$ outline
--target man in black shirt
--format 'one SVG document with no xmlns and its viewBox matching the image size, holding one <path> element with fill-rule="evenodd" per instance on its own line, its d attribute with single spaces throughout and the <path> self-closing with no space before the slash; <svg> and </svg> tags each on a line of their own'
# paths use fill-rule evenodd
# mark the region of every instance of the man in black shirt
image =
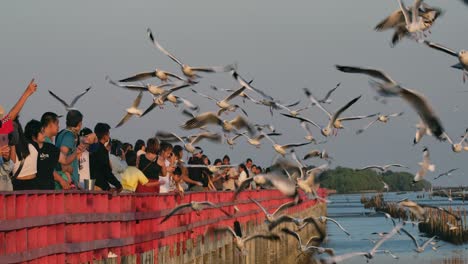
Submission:
<svg viewBox="0 0 468 264">
<path fill-rule="evenodd" d="M 90 153 L 90 165 L 91 179 L 96 179 L 95 185 L 103 190 L 107 191 L 111 189 L 109 183 L 113 185 L 119 193 L 122 189 L 122 185 L 112 172 L 109 157 L 109 152 L 104 144 L 109 144 L 110 138 L 110 125 L 103 123 L 97 123 L 94 129 L 94 132 L 98 139 L 98 146 L 95 152 Z"/>
<path fill-rule="evenodd" d="M 59 149 L 52 144 L 45 142 L 45 138 L 44 129 L 41 122 L 36 120 L 32 120 L 28 122 L 25 128 L 25 135 L 31 142 L 38 152 L 36 178 L 34 179 L 34 183 L 35 189 L 44 190 L 55 190 L 54 175 L 54 170 L 59 161 L 60 153 Z"/>
<path fill-rule="evenodd" d="M 189 178 L 194 181 L 200 182 L 204 185 L 203 186 L 193 185 L 195 184 L 190 184 L 189 189 L 190 187 L 190 191 L 204 191 L 207 186 L 208 188 L 208 176 L 202 172 L 207 171 L 209 172 L 209 170 L 205 168 L 192 167 L 188 167 L 188 170 Z M 202 165 L 204 164 L 202 159 L 203 151 L 200 147 L 195 147 L 195 152 L 194 152 L 192 157 L 188 160 L 188 164 L 191 165 Z"/>
</svg>

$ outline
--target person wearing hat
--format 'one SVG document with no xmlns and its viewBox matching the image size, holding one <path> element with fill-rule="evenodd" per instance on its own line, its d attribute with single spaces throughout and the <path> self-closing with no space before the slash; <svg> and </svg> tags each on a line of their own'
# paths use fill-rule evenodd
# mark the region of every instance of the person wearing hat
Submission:
<svg viewBox="0 0 468 264">
<path fill-rule="evenodd" d="M 77 148 L 78 134 L 82 126 L 83 115 L 77 110 L 71 110 L 67 112 L 66 121 L 66 128 L 59 132 L 56 137 L 55 144 L 60 150 L 61 154 L 65 155 L 67 158 L 71 155 L 72 161 L 69 168 L 63 164 L 59 164 L 57 171 L 63 176 L 68 170 L 71 178 L 69 184 L 73 184 L 74 186 L 78 186 L 79 182 L 79 166 L 77 156 L 85 147 L 81 144 Z M 60 187 L 56 185 L 57 189 L 61 189 Z"/>
<path fill-rule="evenodd" d="M 109 144 L 110 138 L 110 126 L 105 123 L 97 123 L 94 129 L 94 133 L 95 133 L 98 139 L 98 146 L 95 152 L 90 153 L 90 165 L 91 179 L 95 179 L 95 186 L 96 186 L 103 190 L 108 191 L 111 189 L 110 184 L 114 186 L 119 193 L 122 189 L 122 185 L 112 172 L 112 168 L 110 162 L 108 149 L 106 148 L 106 144 Z"/>
</svg>

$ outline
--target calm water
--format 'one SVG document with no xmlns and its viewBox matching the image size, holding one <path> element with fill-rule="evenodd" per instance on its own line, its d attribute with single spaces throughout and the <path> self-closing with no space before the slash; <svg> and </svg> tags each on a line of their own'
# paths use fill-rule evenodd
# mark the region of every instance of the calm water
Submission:
<svg viewBox="0 0 468 264">
<path fill-rule="evenodd" d="M 351 233 L 351 237 L 348 237 L 332 223 L 328 223 L 328 239 L 322 246 L 334 248 L 338 255 L 351 252 L 371 249 L 373 245 L 367 238 L 378 239 L 377 235 L 370 235 L 374 232 L 387 232 L 392 229 L 392 225 L 391 221 L 386 219 L 382 216 L 365 216 L 364 213 L 373 212 L 364 208 L 360 202 L 361 194 L 352 194 L 350 195 L 334 195 L 329 198 L 334 203 L 328 204 L 328 213 L 329 217 L 335 218 Z M 437 245 L 444 245 L 435 252 L 428 246 L 424 253 L 419 254 L 413 251 L 414 245 L 408 236 L 396 234 L 392 239 L 385 242 L 380 249 L 387 249 L 391 251 L 400 258 L 396 260 L 386 255 L 378 255 L 370 262 L 375 263 L 448 263 L 453 264 L 464 263 L 468 263 L 468 245 L 457 246 L 441 241 Z M 436 204 L 445 207 L 450 205 L 446 198 L 440 197 L 427 198 L 416 199 L 417 195 L 422 193 L 410 193 L 399 195 L 393 193 L 385 194 L 385 201 L 397 201 L 407 197 L 414 201 L 426 204 Z M 426 238 L 418 231 L 417 227 L 412 227 L 412 225 L 406 225 L 405 228 L 415 236 L 425 240 Z M 345 263 L 366 263 L 365 257 L 357 257 L 344 262 Z M 468 203 L 463 204 L 462 201 L 453 201 L 452 207 L 462 206 L 467 207 Z M 370 197 L 375 194 L 365 194 Z"/>
</svg>

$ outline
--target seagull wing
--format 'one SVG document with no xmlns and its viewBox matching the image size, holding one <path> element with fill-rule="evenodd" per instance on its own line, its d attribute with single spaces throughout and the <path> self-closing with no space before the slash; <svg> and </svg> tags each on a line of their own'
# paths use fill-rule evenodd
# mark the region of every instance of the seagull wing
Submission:
<svg viewBox="0 0 468 264">
<path fill-rule="evenodd" d="M 421 247 L 423 250 L 425 249 L 427 245 L 428 245 L 438 236 L 434 236 L 432 237 L 423 243 Z"/>
<path fill-rule="evenodd" d="M 281 230 L 282 232 L 287 234 L 295 238 L 298 242 L 298 248 L 301 248 L 302 242 L 301 238 L 299 234 L 287 228 L 282 228 Z"/>
<path fill-rule="evenodd" d="M 340 115 L 361 98 L 361 96 L 359 96 L 355 98 L 342 107 L 337 111 L 330 117 L 330 126 L 333 125 Z"/>
<path fill-rule="evenodd" d="M 232 71 L 232 76 L 239 82 L 242 87 L 246 87 L 249 90 L 253 91 L 257 93 L 266 99 L 273 101 L 275 99 L 273 98 L 262 91 L 258 89 L 253 87 L 240 76 L 236 71 Z"/>
<path fill-rule="evenodd" d="M 132 105 L 132 107 L 136 108 L 140 106 L 138 105 L 140 105 L 143 94 L 144 93 L 140 91 L 140 93 L 138 95 L 135 99 Z"/>
<path fill-rule="evenodd" d="M 237 116 L 237 117 L 230 121 L 230 122 L 236 129 L 240 129 L 245 128 L 248 130 L 251 135 L 255 133 L 253 126 L 249 123 L 247 119 L 246 119 L 241 116 Z"/>
<path fill-rule="evenodd" d="M 120 80 L 118 81 L 121 82 L 132 82 L 145 80 L 151 78 L 156 77 L 156 72 L 154 71 L 150 71 L 152 72 L 147 72 L 139 73 L 130 77 Z"/>
<path fill-rule="evenodd" d="M 284 175 L 272 174 L 265 174 L 267 175 L 263 175 L 273 184 L 273 186 L 285 195 L 288 196 L 294 196 L 297 194 L 296 185 L 286 177 Z"/>
<path fill-rule="evenodd" d="M 432 42 L 426 40 L 426 41 L 423 42 L 428 46 L 432 48 L 443 52 L 453 56 L 456 57 L 458 57 L 458 53 L 448 48 L 436 43 Z"/>
<path fill-rule="evenodd" d="M 313 142 L 306 142 L 304 143 L 296 143 L 288 144 L 281 146 L 285 149 L 294 148 L 294 147 L 298 147 L 310 144 Z"/>
<path fill-rule="evenodd" d="M 241 88 L 237 90 L 231 94 L 227 97 L 222 100 L 227 102 L 233 99 L 239 95 L 246 89 L 245 87 L 241 87 Z"/>
<path fill-rule="evenodd" d="M 304 156 L 303 160 L 305 160 L 311 158 L 320 156 L 321 152 L 320 150 L 313 150 L 309 152 Z"/>
<path fill-rule="evenodd" d="M 403 229 L 402 226 L 403 225 L 401 222 L 400 224 L 396 226 L 387 234 L 378 241 L 376 243 L 369 253 L 372 255 L 374 255 L 377 250 L 384 242 L 392 237 L 398 232 Z"/>
<path fill-rule="evenodd" d="M 280 237 L 278 235 L 270 233 L 271 234 L 254 234 L 245 238 L 244 241 L 245 242 L 247 242 L 253 239 L 260 238 L 260 239 L 275 240 L 280 240 Z"/>
<path fill-rule="evenodd" d="M 193 90 L 191 91 L 201 96 L 214 101 L 216 102 L 218 100 L 212 97 L 199 92 L 194 89 L 190 89 Z"/>
<path fill-rule="evenodd" d="M 70 107 L 74 107 L 74 106 L 78 100 L 88 92 L 91 88 L 92 87 L 88 87 L 86 90 L 74 98 L 72 102 L 71 103 Z"/>
<path fill-rule="evenodd" d="M 354 116 L 350 117 L 339 118 L 340 121 L 345 121 L 356 120 L 368 118 L 373 117 L 378 115 L 376 114 L 371 114 L 369 115 Z"/>
<path fill-rule="evenodd" d="M 402 0 L 396 0 L 399 2 L 400 8 L 400 9 L 402 12 L 403 13 L 406 25 L 410 25 L 412 21 L 410 17 L 409 12 L 402 2 Z M 412 10 L 413 12 L 415 11 L 413 10 Z"/>
<path fill-rule="evenodd" d="M 287 202 L 278 207 L 272 214 L 274 216 L 284 210 L 291 207 L 296 205 L 296 202 L 294 201 L 289 201 L 291 202 Z"/>
<path fill-rule="evenodd" d="M 326 219 L 334 223 L 345 233 L 349 236 L 351 235 L 340 223 L 335 220 L 331 218 L 326 217 Z"/>
<path fill-rule="evenodd" d="M 152 33 L 151 29 L 148 28 L 147 30 L 148 34 L 149 37 L 152 42 L 159 50 L 165 54 L 175 62 L 181 66 L 183 66 L 183 63 L 161 46 L 158 41 L 156 41 Z"/>
<path fill-rule="evenodd" d="M 327 93 L 323 99 L 321 101 L 323 102 L 329 99 L 331 95 L 341 84 L 342 83 L 338 83 L 334 88 L 327 92 Z"/>
<path fill-rule="evenodd" d="M 266 216 L 267 215 L 269 214 L 267 210 L 257 201 L 254 199 L 249 197 L 249 199 L 255 203 L 263 212 Z"/>
<path fill-rule="evenodd" d="M 375 26 L 374 30 L 378 31 L 382 31 L 393 28 L 394 27 L 399 24 L 404 23 L 405 23 L 404 16 L 401 10 L 399 9 L 398 9 L 391 14 L 380 22 Z"/>
<path fill-rule="evenodd" d="M 199 106 L 184 98 L 180 96 L 176 96 L 178 102 L 179 104 L 179 102 L 184 104 L 185 106 L 189 108 L 193 111 L 197 111 L 199 110 Z"/>
<path fill-rule="evenodd" d="M 178 211 L 184 208 L 189 207 L 192 205 L 189 203 L 185 203 L 187 204 L 182 204 L 176 207 L 168 214 L 164 217 L 160 223 L 162 223 L 166 221 L 167 220 Z"/>
<path fill-rule="evenodd" d="M 71 107 L 62 99 L 53 93 L 53 92 L 49 90 L 49 94 L 51 95 L 56 99 L 67 108 Z"/>
<path fill-rule="evenodd" d="M 387 75 L 387 74 L 380 70 L 373 69 L 367 68 L 363 68 L 351 66 L 346 66 L 336 65 L 337 70 L 348 73 L 356 73 L 365 74 L 377 79 L 379 79 L 386 82 L 396 84 L 396 82 Z"/>
<path fill-rule="evenodd" d="M 417 240 L 413 235 L 403 228 L 401 228 L 401 231 L 407 235 L 409 237 L 410 237 L 415 245 L 416 248 L 419 248 L 419 244 Z"/>
<path fill-rule="evenodd" d="M 195 144 L 199 142 L 200 140 L 205 139 L 209 140 L 213 142 L 221 143 L 222 139 L 221 135 L 220 135 L 216 133 L 207 132 L 203 132 L 196 135 L 195 136 L 191 141 L 191 144 Z"/>
<path fill-rule="evenodd" d="M 297 116 L 293 116 L 288 114 L 281 113 L 281 115 L 291 118 L 296 119 L 302 122 L 306 122 L 311 124 L 320 129 L 322 128 L 316 123 L 309 119 Z"/>
<path fill-rule="evenodd" d="M 115 128 L 117 128 L 121 126 L 129 120 L 132 116 L 132 114 L 127 113 L 123 118 L 116 126 Z"/>
<path fill-rule="evenodd" d="M 332 116 L 320 103 L 312 94 L 309 90 L 310 89 L 304 88 L 304 91 L 306 95 L 312 103 L 313 105 L 317 105 L 324 113 L 328 115 L 329 118 L 333 117 Z"/>
<path fill-rule="evenodd" d="M 144 85 L 135 85 L 131 84 L 129 85 L 127 84 L 123 85 L 116 82 L 111 79 L 107 76 L 106 75 L 106 80 L 108 80 L 110 84 L 120 87 L 125 88 L 131 90 L 144 91 L 148 91 L 148 87 Z"/>
<path fill-rule="evenodd" d="M 398 117 L 404 114 L 404 112 L 401 112 L 397 113 L 389 114 L 388 117 Z"/>
<path fill-rule="evenodd" d="M 279 217 L 275 220 L 276 221 L 270 223 L 268 226 L 269 231 L 273 230 L 273 229 L 279 225 L 284 222 L 289 222 L 287 223 L 295 222 L 296 219 L 288 215 L 283 215 Z"/>
<path fill-rule="evenodd" d="M 421 94 L 415 91 L 408 89 L 402 88 L 400 90 L 400 94 L 403 99 L 409 103 L 418 114 L 423 122 L 428 126 L 432 133 L 440 139 L 444 133 L 444 129 L 440 120 L 425 97 Z"/>
<path fill-rule="evenodd" d="M 234 70 L 235 66 L 233 65 L 228 65 L 226 66 L 222 66 L 204 67 L 192 67 L 190 68 L 194 71 L 206 72 L 217 73 L 222 72 L 226 72 Z"/>
<path fill-rule="evenodd" d="M 385 165 L 384 168 L 387 169 L 391 167 L 392 167 L 407 168 L 408 168 L 408 167 L 401 164 L 387 164 L 389 165 Z"/>
<path fill-rule="evenodd" d="M 153 102 L 143 113 L 141 116 L 142 117 L 144 116 L 151 111 L 157 106 L 157 104 Z"/>
<path fill-rule="evenodd" d="M 370 169 L 377 169 L 381 171 L 384 171 L 385 170 L 384 167 L 376 165 L 371 165 L 369 166 L 368 166 L 358 169 L 358 171 Z"/>
<path fill-rule="evenodd" d="M 168 72 L 164 71 L 165 74 L 169 76 L 177 79 L 183 81 L 184 81 L 186 80 L 181 77 L 175 74 Z"/>
<path fill-rule="evenodd" d="M 252 178 L 248 178 L 242 182 L 240 186 L 235 190 L 233 200 L 235 200 L 240 193 L 241 192 L 249 187 L 251 183 L 254 179 L 254 177 L 250 177 Z"/>
<path fill-rule="evenodd" d="M 185 123 L 182 127 L 182 128 L 187 129 L 192 129 L 199 128 L 205 125 L 210 124 L 216 124 L 220 125 L 224 122 L 214 113 L 210 112 L 206 112 L 199 115 L 185 122 Z"/>
</svg>

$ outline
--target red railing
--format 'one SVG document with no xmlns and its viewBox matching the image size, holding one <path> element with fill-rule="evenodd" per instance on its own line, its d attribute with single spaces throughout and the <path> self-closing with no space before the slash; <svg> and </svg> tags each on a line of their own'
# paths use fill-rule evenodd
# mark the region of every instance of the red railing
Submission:
<svg viewBox="0 0 468 264">
<path fill-rule="evenodd" d="M 153 250 L 157 263 L 158 249 L 163 246 L 183 245 L 177 248 L 170 248 L 175 255 L 185 251 L 185 243 L 180 243 L 204 234 L 209 226 L 232 225 L 235 220 L 244 223 L 253 219 L 263 219 L 263 215 L 255 205 L 247 197 L 251 197 L 259 201 L 267 208 L 273 209 L 290 199 L 275 190 L 262 190 L 242 192 L 235 203 L 232 202 L 233 192 L 211 192 L 187 193 L 183 199 L 177 198 L 173 195 L 141 194 L 124 194 L 113 196 L 103 192 L 65 192 L 41 191 L 0 192 L 0 263 L 30 262 L 35 263 L 80 263 L 107 258 L 109 250 L 120 256 L 133 255 Z M 227 216 L 217 209 L 208 209 L 201 211 L 200 215 L 184 209 L 162 224 L 161 219 L 177 204 L 192 201 L 209 201 L 219 204 L 234 216 Z M 315 204 L 315 200 L 309 200 L 302 194 L 304 202 L 288 210 L 292 213 L 298 212 Z M 319 195 L 326 196 L 325 190 L 319 188 Z M 240 211 L 235 213 L 234 204 Z"/>
</svg>

